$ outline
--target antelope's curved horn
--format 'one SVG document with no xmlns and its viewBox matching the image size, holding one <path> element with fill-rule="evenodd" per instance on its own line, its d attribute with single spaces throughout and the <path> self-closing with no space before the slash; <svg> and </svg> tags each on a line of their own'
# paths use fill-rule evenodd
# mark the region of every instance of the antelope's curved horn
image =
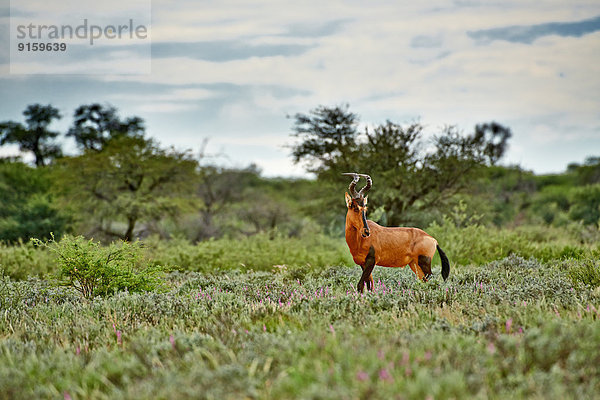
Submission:
<svg viewBox="0 0 600 400">
<path fill-rule="evenodd" d="M 361 176 L 365 178 L 367 182 L 365 186 L 358 192 L 359 196 L 363 197 L 367 194 L 370 189 L 372 185 L 372 180 L 370 176 L 365 174 L 359 174 L 359 176 Z"/>
<path fill-rule="evenodd" d="M 350 195 L 354 198 L 359 197 L 359 193 L 356 192 L 355 187 L 358 182 L 360 178 L 359 174 L 355 173 L 343 173 L 342 175 L 348 176 L 352 176 L 354 178 L 353 179 L 349 186 Z"/>
</svg>

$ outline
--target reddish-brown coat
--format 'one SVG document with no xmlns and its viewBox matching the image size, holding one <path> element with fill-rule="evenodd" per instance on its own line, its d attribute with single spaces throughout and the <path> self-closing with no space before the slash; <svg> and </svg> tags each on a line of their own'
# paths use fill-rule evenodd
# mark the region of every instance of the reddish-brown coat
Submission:
<svg viewBox="0 0 600 400">
<path fill-rule="evenodd" d="M 369 235 L 365 237 L 362 213 L 366 211 L 366 200 L 363 206 L 355 199 L 346 194 L 348 209 L 346 218 L 345 235 L 348 246 L 356 264 L 364 268 L 366 259 L 372 246 L 374 250 L 375 265 L 387 267 L 404 267 L 408 264 L 419 279 L 425 278 L 426 274 L 419 265 L 419 256 L 426 256 L 431 260 L 436 252 L 437 241 L 421 229 L 415 228 L 393 227 L 394 228 L 384 227 L 368 219 Z M 371 282 L 373 277 L 368 277 Z"/>
</svg>

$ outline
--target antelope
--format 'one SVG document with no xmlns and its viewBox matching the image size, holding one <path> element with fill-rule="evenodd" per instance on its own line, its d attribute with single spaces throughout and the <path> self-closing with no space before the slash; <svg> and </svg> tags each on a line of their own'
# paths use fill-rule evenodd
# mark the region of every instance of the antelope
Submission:
<svg viewBox="0 0 600 400">
<path fill-rule="evenodd" d="M 362 293 L 366 282 L 368 291 L 373 291 L 373 279 L 371 273 L 376 265 L 387 267 L 398 267 L 403 268 L 408 264 L 419 280 L 426 282 L 431 276 L 431 262 L 437 248 L 441 259 L 442 267 L 442 276 L 445 281 L 448 277 L 450 268 L 448 259 L 434 238 L 419 228 L 399 227 L 384 227 L 366 218 L 367 206 L 367 194 L 372 185 L 372 180 L 369 175 L 354 173 L 343 173 L 354 178 L 348 187 L 350 194 L 346 191 L 345 196 L 347 209 L 345 228 L 345 238 L 354 262 L 361 267 L 363 272 L 357 286 L 358 291 Z M 366 185 L 357 192 L 355 188 L 361 176 L 366 179 Z"/>
</svg>

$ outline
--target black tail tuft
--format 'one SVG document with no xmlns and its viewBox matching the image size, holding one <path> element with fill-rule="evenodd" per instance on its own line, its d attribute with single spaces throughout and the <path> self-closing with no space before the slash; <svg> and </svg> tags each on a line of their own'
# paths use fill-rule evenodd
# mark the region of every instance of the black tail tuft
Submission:
<svg viewBox="0 0 600 400">
<path fill-rule="evenodd" d="M 444 280 L 444 281 L 448 278 L 450 270 L 449 261 L 446 255 L 443 251 L 439 246 L 440 245 L 436 245 L 438 253 L 439 253 L 441 259 L 442 267 L 442 276 Z"/>
</svg>

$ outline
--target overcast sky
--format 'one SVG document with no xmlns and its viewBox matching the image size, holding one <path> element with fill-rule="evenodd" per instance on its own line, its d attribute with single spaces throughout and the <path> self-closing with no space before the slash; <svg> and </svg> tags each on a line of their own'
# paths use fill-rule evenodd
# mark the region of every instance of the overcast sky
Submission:
<svg viewBox="0 0 600 400">
<path fill-rule="evenodd" d="M 9 75 L 8 62 L 9 9 L 7 0 L 2 0 L 1 19 L 0 120 L 22 120 L 22 112 L 29 103 L 49 103 L 60 109 L 64 117 L 55 128 L 66 132 L 76 106 L 96 102 L 114 105 L 123 117 L 137 115 L 145 119 L 148 133 L 164 144 L 199 151 L 203 141 L 208 138 L 208 152 L 228 154 L 227 165 L 242 166 L 255 162 L 266 175 L 302 175 L 302 167 L 293 165 L 287 148 L 292 120 L 285 117 L 322 105 L 348 104 L 366 126 L 381 123 L 388 119 L 398 123 L 421 121 L 431 135 L 445 125 L 456 125 L 468 134 L 476 123 L 494 121 L 509 126 L 514 133 L 504 164 L 515 163 L 539 173 L 560 172 L 571 162 L 582 162 L 587 155 L 600 155 L 600 1 L 395 1 L 391 2 L 337 1 L 152 1 L 152 48 L 151 73 L 142 75 Z M 134 46 L 124 47 L 131 60 L 139 55 Z M 70 62 L 85 62 L 74 53 Z M 56 13 L 57 2 L 51 2 Z"/>
</svg>

